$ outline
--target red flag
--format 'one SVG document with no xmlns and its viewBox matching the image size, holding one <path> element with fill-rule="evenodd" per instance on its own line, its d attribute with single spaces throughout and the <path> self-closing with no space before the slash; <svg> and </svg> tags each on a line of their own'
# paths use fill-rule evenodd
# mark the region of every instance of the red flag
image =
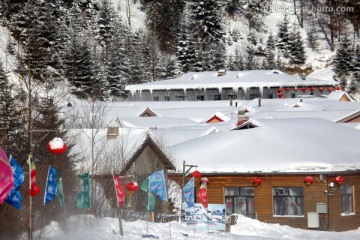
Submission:
<svg viewBox="0 0 360 240">
<path fill-rule="evenodd" d="M 34 197 L 40 193 L 40 189 L 36 184 L 36 171 L 35 164 L 30 155 L 29 154 L 28 162 L 30 170 L 30 178 L 29 193 L 31 197 Z"/>
<path fill-rule="evenodd" d="M 204 185 L 202 184 L 199 190 L 197 195 L 199 202 L 203 205 L 205 209 L 208 208 L 208 196 L 207 189 L 206 185 Z"/>
<path fill-rule="evenodd" d="M 114 183 L 115 187 L 116 197 L 117 195 L 117 202 L 118 206 L 121 206 L 125 201 L 125 192 L 123 187 L 121 183 L 121 180 L 119 176 L 113 176 Z"/>
</svg>

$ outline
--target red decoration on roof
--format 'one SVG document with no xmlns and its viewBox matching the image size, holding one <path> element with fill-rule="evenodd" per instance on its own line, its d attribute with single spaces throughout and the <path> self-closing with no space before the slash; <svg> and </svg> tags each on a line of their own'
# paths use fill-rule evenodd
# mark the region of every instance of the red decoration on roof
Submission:
<svg viewBox="0 0 360 240">
<path fill-rule="evenodd" d="M 288 92 L 290 91 L 290 87 L 286 87 L 285 89 L 287 93 Z"/>
<path fill-rule="evenodd" d="M 324 87 L 319 87 L 319 91 L 322 92 L 324 91 Z"/>
<path fill-rule="evenodd" d="M 306 178 L 305 176 L 304 183 L 309 186 L 311 184 L 314 182 L 314 177 L 310 176 L 307 176 Z"/>
<path fill-rule="evenodd" d="M 329 87 L 327 88 L 329 92 L 332 92 L 333 91 L 333 87 Z"/>
<path fill-rule="evenodd" d="M 306 87 L 302 87 L 301 90 L 304 94 L 306 91 Z"/>
<path fill-rule="evenodd" d="M 335 89 L 336 90 L 341 90 L 341 87 L 340 86 L 336 86 Z"/>
<path fill-rule="evenodd" d="M 293 88 L 294 92 L 297 92 L 299 90 L 297 89 L 299 88 L 295 87 Z"/>
<path fill-rule="evenodd" d="M 136 182 L 132 181 L 131 181 L 127 183 L 126 184 L 125 186 L 128 191 L 134 192 L 138 190 L 139 188 L 138 184 Z"/>
<path fill-rule="evenodd" d="M 337 176 L 334 181 L 336 182 L 334 183 L 340 184 L 344 182 L 344 178 L 341 176 Z"/>
<path fill-rule="evenodd" d="M 279 92 L 278 94 L 279 98 L 284 98 L 284 96 L 283 92 Z"/>
<path fill-rule="evenodd" d="M 216 115 L 215 115 L 213 116 L 208 120 L 207 119 L 206 123 L 210 123 L 214 121 L 215 120 L 219 122 L 223 122 L 225 121 Z"/>
<path fill-rule="evenodd" d="M 313 87 L 310 87 L 310 91 L 313 92 L 315 91 L 315 87 L 311 86 Z"/>
<path fill-rule="evenodd" d="M 196 171 L 193 172 L 192 175 L 194 178 L 201 178 L 202 174 L 202 173 L 196 170 Z"/>
<path fill-rule="evenodd" d="M 279 87 L 278 89 L 278 93 L 281 93 L 283 91 L 282 87 Z"/>
<path fill-rule="evenodd" d="M 255 186 L 255 187 L 260 185 L 262 183 L 262 179 L 259 177 L 255 177 L 252 182 L 253 186 Z"/>
</svg>

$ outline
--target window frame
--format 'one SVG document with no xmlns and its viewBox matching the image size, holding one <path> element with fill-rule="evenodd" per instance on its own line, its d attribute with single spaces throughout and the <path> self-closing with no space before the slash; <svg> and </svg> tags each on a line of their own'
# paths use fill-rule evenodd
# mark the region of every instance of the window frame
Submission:
<svg viewBox="0 0 360 240">
<path fill-rule="evenodd" d="M 341 216 L 344 216 L 355 215 L 355 207 L 354 190 L 354 186 L 340 186 L 340 208 Z M 346 212 L 344 212 L 344 197 L 346 197 L 347 196 L 349 201 L 349 198 L 351 201 L 348 207 L 346 208 L 351 208 L 350 211 Z M 351 193 L 344 193 L 343 190 L 345 188 L 351 189 Z"/>
<path fill-rule="evenodd" d="M 224 202 L 226 206 L 226 213 L 229 214 L 241 214 L 249 217 L 256 218 L 256 215 L 254 203 L 254 196 L 255 196 L 253 187 L 249 187 L 245 186 L 247 187 L 224 187 Z M 240 211 L 239 212 L 235 212 L 236 204 L 236 200 L 240 200 L 241 198 L 245 198 L 245 214 Z M 232 205 L 231 207 L 231 211 L 228 211 L 227 201 L 229 198 Z M 227 190 L 229 191 L 233 191 L 235 192 L 231 195 L 227 195 Z M 248 190 L 251 190 L 251 193 L 249 194 Z"/>
<path fill-rule="evenodd" d="M 272 209 L 273 217 L 303 217 L 305 216 L 304 211 L 305 213 L 304 205 L 305 207 L 304 198 L 304 187 L 273 187 L 272 190 Z M 296 205 L 301 204 L 300 207 L 300 211 L 298 207 L 294 207 L 293 211 L 297 211 L 299 213 L 295 214 L 288 214 L 291 209 L 287 209 L 292 206 L 291 205 L 291 204 L 295 204 Z M 297 190 L 301 188 L 301 194 L 295 196 L 291 194 L 291 190 Z M 281 191 L 279 190 L 283 190 L 287 191 L 283 194 L 280 194 L 276 195 L 277 191 Z M 280 214 L 278 210 L 280 210 L 280 212 L 282 208 L 286 208 L 282 211 L 286 212 L 285 214 Z M 281 199 L 283 200 L 278 200 L 276 199 Z M 294 192 L 296 195 L 296 191 Z M 284 205 L 287 204 L 289 205 Z"/>
</svg>

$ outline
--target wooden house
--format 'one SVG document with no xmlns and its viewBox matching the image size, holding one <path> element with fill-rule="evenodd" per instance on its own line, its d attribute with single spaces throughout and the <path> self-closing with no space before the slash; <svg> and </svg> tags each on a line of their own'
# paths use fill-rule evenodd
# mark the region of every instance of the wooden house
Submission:
<svg viewBox="0 0 360 240">
<path fill-rule="evenodd" d="M 360 187 L 360 164 L 358 160 L 360 153 L 358 146 L 360 139 L 360 131 L 332 122 L 319 119 L 307 119 L 279 119 L 257 120 L 257 124 L 250 128 L 240 126 L 229 132 L 218 133 L 175 145 L 171 148 L 176 153 L 176 157 L 185 161 L 189 164 L 196 164 L 202 175 L 208 178 L 208 197 L 209 203 L 218 204 L 226 204 L 227 214 L 238 213 L 269 223 L 277 223 L 297 228 L 336 231 L 343 231 L 357 229 L 360 225 L 360 199 L 359 195 Z M 174 173 L 169 176 L 182 187 L 182 173 Z M 196 179 L 196 189 L 199 189 L 200 181 Z M 190 179 L 191 175 L 185 178 L 185 183 Z"/>
</svg>

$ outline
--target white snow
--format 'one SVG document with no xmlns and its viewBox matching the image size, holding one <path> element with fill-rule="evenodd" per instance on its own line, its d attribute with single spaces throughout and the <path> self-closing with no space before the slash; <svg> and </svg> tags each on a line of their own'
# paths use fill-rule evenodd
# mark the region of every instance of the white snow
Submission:
<svg viewBox="0 0 360 240">
<path fill-rule="evenodd" d="M 123 230 L 123 236 L 120 236 L 119 226 L 119 222 L 117 218 L 103 218 L 97 219 L 89 215 L 80 215 L 69 218 L 64 225 L 56 222 L 52 222 L 44 228 L 33 233 L 33 239 L 48 240 L 78 240 L 83 239 L 100 240 L 137 239 L 151 239 L 149 238 L 143 238 L 143 235 L 154 236 L 160 239 L 173 239 L 182 240 L 193 239 L 206 240 L 210 239 L 243 240 L 273 240 L 278 239 L 307 240 L 353 240 L 360 239 L 360 229 L 343 232 L 332 232 L 317 230 L 304 230 L 281 225 L 264 223 L 257 220 L 238 215 L 237 223 L 231 227 L 231 232 L 199 230 L 195 230 L 191 227 L 183 225 L 177 221 L 173 221 L 164 223 L 155 223 L 138 220 L 134 222 L 129 222 L 122 220 Z M 27 239 L 25 232 L 20 240 Z"/>
</svg>

